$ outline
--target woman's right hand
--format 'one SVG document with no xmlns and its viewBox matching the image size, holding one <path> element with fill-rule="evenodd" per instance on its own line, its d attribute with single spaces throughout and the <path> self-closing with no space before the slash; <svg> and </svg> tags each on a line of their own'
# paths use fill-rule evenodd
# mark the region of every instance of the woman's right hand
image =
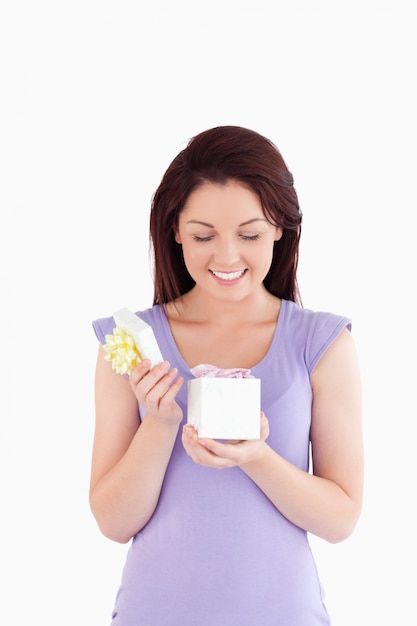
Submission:
<svg viewBox="0 0 417 626">
<path fill-rule="evenodd" d="M 178 372 L 177 368 L 170 369 L 170 362 L 164 361 L 151 369 L 151 362 L 147 359 L 143 359 L 131 373 L 129 383 L 140 405 L 146 409 L 147 413 L 153 416 L 154 418 L 163 422 L 174 422 L 179 424 L 183 417 L 183 413 L 175 398 L 184 382 L 182 377 L 176 378 Z"/>
<path fill-rule="evenodd" d="M 116 541 L 124 543 L 130 540 L 150 519 L 158 502 L 165 474 L 177 436 L 183 412 L 175 399 L 184 382 L 175 369 L 170 369 L 169 363 L 160 364 L 151 369 L 149 360 L 139 364 L 129 377 L 116 373 L 105 357 L 104 348 L 100 345 L 98 355 L 95 386 L 96 418 L 90 481 L 90 505 L 95 518 L 104 535 Z"/>
</svg>

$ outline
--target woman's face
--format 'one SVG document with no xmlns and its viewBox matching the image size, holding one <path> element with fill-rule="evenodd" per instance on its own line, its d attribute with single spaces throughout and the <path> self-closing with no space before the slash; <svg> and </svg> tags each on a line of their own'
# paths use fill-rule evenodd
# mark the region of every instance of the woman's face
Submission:
<svg viewBox="0 0 417 626">
<path fill-rule="evenodd" d="M 179 218 L 178 230 L 175 234 L 176 242 L 182 245 L 184 260 L 187 268 L 198 288 L 217 298 L 240 300 L 260 288 L 272 262 L 274 240 L 280 240 L 283 230 L 267 221 L 258 196 L 252 191 L 237 181 L 229 181 L 225 184 L 205 183 L 190 194 Z"/>
</svg>

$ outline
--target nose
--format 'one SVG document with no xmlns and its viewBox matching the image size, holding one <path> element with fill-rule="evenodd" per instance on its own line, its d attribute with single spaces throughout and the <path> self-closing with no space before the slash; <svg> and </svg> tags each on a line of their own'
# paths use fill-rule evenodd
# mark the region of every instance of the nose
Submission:
<svg viewBox="0 0 417 626">
<path fill-rule="evenodd" d="M 214 252 L 214 259 L 219 269 L 224 269 L 232 266 L 239 260 L 240 256 L 237 243 L 234 239 L 230 238 L 218 238 L 216 241 L 216 246 Z"/>
</svg>

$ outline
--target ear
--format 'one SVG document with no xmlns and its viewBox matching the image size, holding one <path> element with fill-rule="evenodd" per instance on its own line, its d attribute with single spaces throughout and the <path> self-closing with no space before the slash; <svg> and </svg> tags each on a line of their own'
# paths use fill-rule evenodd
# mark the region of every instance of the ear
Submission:
<svg viewBox="0 0 417 626">
<path fill-rule="evenodd" d="M 282 238 L 283 232 L 283 231 L 282 227 L 277 227 L 276 226 L 275 231 L 274 241 L 278 241 Z"/>
<path fill-rule="evenodd" d="M 179 244 L 181 244 L 182 243 L 181 238 L 179 234 L 178 230 L 174 230 L 174 235 L 175 241 Z"/>
</svg>

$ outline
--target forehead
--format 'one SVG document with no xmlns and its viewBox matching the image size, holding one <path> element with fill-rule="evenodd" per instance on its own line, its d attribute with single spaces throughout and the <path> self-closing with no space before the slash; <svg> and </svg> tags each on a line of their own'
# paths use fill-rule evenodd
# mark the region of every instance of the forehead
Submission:
<svg viewBox="0 0 417 626">
<path fill-rule="evenodd" d="M 223 184 L 218 183 L 206 182 L 191 192 L 185 203 L 183 211 L 198 210 L 210 211 L 213 210 L 226 210 L 230 211 L 236 209 L 241 212 L 247 210 L 263 213 L 263 209 L 259 197 L 254 191 L 238 181 L 230 180 Z"/>
</svg>

